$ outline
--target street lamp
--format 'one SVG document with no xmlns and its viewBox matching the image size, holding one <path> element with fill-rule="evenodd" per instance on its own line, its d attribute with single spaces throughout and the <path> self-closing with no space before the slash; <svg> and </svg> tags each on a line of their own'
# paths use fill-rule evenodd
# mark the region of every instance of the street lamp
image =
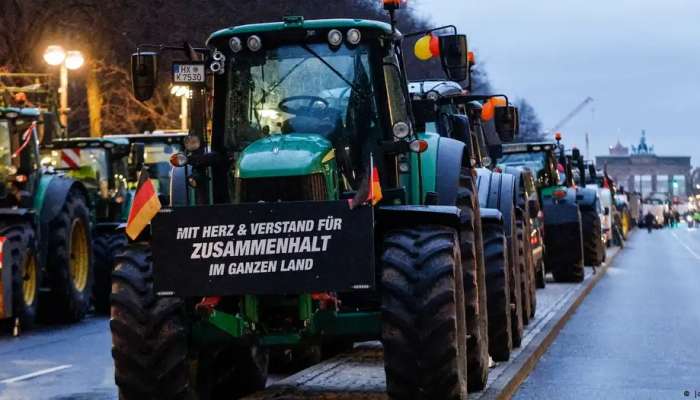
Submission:
<svg viewBox="0 0 700 400">
<path fill-rule="evenodd" d="M 171 94 L 181 99 L 181 111 L 180 115 L 181 123 L 181 130 L 188 130 L 188 101 L 192 95 L 191 90 L 188 86 L 180 85 L 173 85 L 170 90 Z"/>
<path fill-rule="evenodd" d="M 81 68 L 85 61 L 84 57 L 80 51 L 74 50 L 65 51 L 60 45 L 49 45 L 42 56 L 46 63 L 51 66 L 60 66 L 60 86 L 59 90 L 60 98 L 60 113 L 59 118 L 62 126 L 67 127 L 68 123 L 67 114 L 69 110 L 68 105 L 68 70 L 75 70 Z"/>
</svg>

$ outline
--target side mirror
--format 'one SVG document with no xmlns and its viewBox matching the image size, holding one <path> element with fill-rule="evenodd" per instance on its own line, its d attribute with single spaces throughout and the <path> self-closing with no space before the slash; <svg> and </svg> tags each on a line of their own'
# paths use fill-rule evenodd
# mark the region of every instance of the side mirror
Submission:
<svg viewBox="0 0 700 400">
<path fill-rule="evenodd" d="M 573 160 L 574 160 L 578 161 L 581 156 L 580 150 L 577 148 L 573 148 L 572 151 L 572 156 Z"/>
<path fill-rule="evenodd" d="M 131 72 L 133 92 L 137 100 L 142 101 L 149 100 L 153 95 L 155 89 L 157 78 L 157 54 L 153 52 L 142 52 L 132 54 L 131 59 Z"/>
<path fill-rule="evenodd" d="M 513 141 L 519 132 L 519 113 L 517 107 L 508 105 L 506 106 L 497 106 L 494 110 L 494 114 L 496 130 L 502 142 L 508 143 Z"/>
<path fill-rule="evenodd" d="M 460 82 L 468 80 L 468 72 L 469 68 L 467 42 L 466 35 L 445 35 L 439 37 L 441 63 L 448 80 Z"/>
<path fill-rule="evenodd" d="M 131 172 L 135 174 L 139 172 L 143 167 L 145 160 L 145 147 L 144 143 L 132 143 L 131 148 L 130 160 L 131 168 Z"/>
</svg>

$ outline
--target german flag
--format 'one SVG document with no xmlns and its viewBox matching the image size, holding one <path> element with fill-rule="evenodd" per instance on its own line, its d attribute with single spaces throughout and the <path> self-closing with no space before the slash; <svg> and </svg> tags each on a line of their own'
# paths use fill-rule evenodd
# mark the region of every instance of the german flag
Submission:
<svg viewBox="0 0 700 400">
<path fill-rule="evenodd" d="M 137 238 L 143 230 L 151 221 L 161 208 L 161 204 L 155 189 L 145 166 L 140 173 L 137 188 L 132 203 L 127 222 L 126 231 L 127 235 L 133 240 Z"/>
<path fill-rule="evenodd" d="M 373 155 L 370 155 L 370 173 L 369 192 L 367 200 L 369 202 L 374 206 L 383 198 L 378 170 L 374 164 Z"/>
</svg>

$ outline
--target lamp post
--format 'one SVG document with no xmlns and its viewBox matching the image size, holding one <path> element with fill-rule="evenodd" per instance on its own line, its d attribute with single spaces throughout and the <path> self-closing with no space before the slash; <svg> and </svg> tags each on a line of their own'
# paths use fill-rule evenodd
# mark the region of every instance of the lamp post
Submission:
<svg viewBox="0 0 700 400">
<path fill-rule="evenodd" d="M 181 128 L 182 130 L 187 131 L 188 129 L 188 116 L 189 112 L 188 110 L 189 100 L 192 95 L 190 88 L 187 86 L 177 85 L 171 86 L 171 94 L 175 96 L 180 98 L 181 102 L 180 112 Z"/>
<path fill-rule="evenodd" d="M 62 46 L 54 45 L 48 46 L 43 55 L 44 61 L 51 66 L 60 66 L 60 89 L 59 87 L 60 102 L 59 119 L 62 126 L 67 128 L 68 122 L 67 114 L 69 110 L 68 105 L 68 70 L 76 70 L 82 67 L 85 61 L 81 51 L 73 50 L 65 51 Z"/>
</svg>

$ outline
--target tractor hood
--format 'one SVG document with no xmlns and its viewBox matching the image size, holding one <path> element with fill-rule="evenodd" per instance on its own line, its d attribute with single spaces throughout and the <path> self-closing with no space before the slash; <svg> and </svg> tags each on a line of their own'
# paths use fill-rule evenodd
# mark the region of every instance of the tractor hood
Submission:
<svg viewBox="0 0 700 400">
<path fill-rule="evenodd" d="M 318 134 L 277 134 L 255 141 L 242 152 L 238 161 L 237 176 L 241 178 L 257 178 L 307 175 L 322 172 L 322 164 L 324 159 L 332 150 L 331 142 Z"/>
</svg>

